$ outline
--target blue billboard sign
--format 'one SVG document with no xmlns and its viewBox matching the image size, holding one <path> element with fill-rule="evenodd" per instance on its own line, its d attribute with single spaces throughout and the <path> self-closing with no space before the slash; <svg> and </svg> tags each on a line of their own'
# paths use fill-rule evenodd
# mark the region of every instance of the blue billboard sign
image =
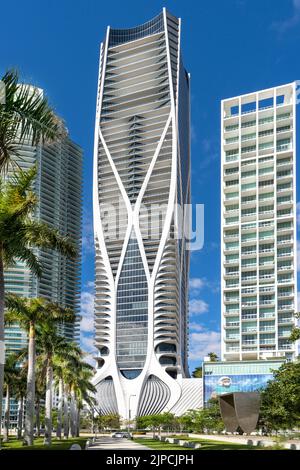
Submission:
<svg viewBox="0 0 300 470">
<path fill-rule="evenodd" d="M 226 393 L 239 392 L 248 392 L 257 391 L 266 387 L 268 382 L 273 379 L 273 374 L 272 373 L 268 374 L 243 374 L 237 375 L 233 374 L 227 375 L 204 375 L 204 401 L 207 402 L 210 398 L 215 398 L 219 395 Z"/>
</svg>

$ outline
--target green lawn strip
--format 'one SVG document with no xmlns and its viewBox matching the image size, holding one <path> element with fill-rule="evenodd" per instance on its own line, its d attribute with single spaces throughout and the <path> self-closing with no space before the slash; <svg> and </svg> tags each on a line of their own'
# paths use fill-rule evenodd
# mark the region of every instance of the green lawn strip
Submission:
<svg viewBox="0 0 300 470">
<path fill-rule="evenodd" d="M 64 439 L 60 440 L 55 438 L 52 439 L 52 446 L 44 446 L 44 438 L 35 438 L 33 446 L 22 446 L 22 440 L 17 440 L 16 437 L 11 437 L 8 442 L 2 442 L 2 450 L 69 450 L 72 444 L 79 444 L 83 450 L 85 448 L 85 444 L 88 438 L 87 437 L 83 438 L 72 438 L 64 440 Z"/>
<path fill-rule="evenodd" d="M 200 449 L 194 449 L 184 448 L 186 450 L 259 450 L 263 448 L 258 447 L 254 447 L 241 444 L 229 443 L 224 442 L 192 438 L 184 438 L 181 440 L 188 440 L 202 444 Z M 135 438 L 134 441 L 140 444 L 144 444 L 144 445 L 154 449 L 163 450 L 175 450 L 182 449 L 184 447 L 175 444 L 171 444 L 163 442 L 156 440 L 145 438 Z"/>
<path fill-rule="evenodd" d="M 160 441 L 149 438 L 134 438 L 134 442 L 143 445 L 152 449 L 161 450 L 182 450 L 182 447 L 178 445 L 161 442 Z M 186 448 L 185 450 L 194 450 L 192 449 Z"/>
</svg>

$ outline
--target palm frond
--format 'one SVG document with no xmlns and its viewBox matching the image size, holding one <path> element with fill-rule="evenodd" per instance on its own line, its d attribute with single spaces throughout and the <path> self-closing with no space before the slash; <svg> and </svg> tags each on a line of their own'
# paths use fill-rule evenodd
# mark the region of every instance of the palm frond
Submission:
<svg viewBox="0 0 300 470">
<path fill-rule="evenodd" d="M 38 247 L 43 248 L 55 249 L 64 255 L 73 258 L 77 257 L 77 252 L 74 245 L 68 236 L 62 236 L 59 231 L 55 229 L 44 223 L 36 221 L 29 221 L 26 226 L 26 234 L 27 242 Z"/>
</svg>

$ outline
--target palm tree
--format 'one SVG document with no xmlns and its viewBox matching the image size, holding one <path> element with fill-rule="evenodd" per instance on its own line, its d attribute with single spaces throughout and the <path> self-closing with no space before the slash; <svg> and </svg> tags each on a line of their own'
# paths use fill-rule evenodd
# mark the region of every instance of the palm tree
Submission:
<svg viewBox="0 0 300 470">
<path fill-rule="evenodd" d="M 28 367 L 27 382 L 26 403 L 25 426 L 24 444 L 33 445 L 34 414 L 35 398 L 35 382 L 36 376 L 35 372 L 36 362 L 36 328 L 40 325 L 50 320 L 56 323 L 72 320 L 73 313 L 62 308 L 58 305 L 41 298 L 29 298 L 19 297 L 14 294 L 7 294 L 6 301 L 7 311 L 5 317 L 7 323 L 17 323 L 27 332 L 29 337 L 28 346 Z"/>
<path fill-rule="evenodd" d="M 199 367 L 196 367 L 194 371 L 192 373 L 192 377 L 197 378 L 202 378 L 202 366 L 197 366 Z"/>
<path fill-rule="evenodd" d="M 19 367 L 18 375 L 16 379 L 14 390 L 14 396 L 18 401 L 18 406 L 17 429 L 17 440 L 22 438 L 23 427 L 24 407 L 24 402 L 26 395 L 26 383 L 27 367 Z"/>
<path fill-rule="evenodd" d="M 34 146 L 46 141 L 54 141 L 59 138 L 60 128 L 59 120 L 40 89 L 19 83 L 19 77 L 17 71 L 13 70 L 8 70 L 1 80 L 5 87 L 5 103 L 0 103 L 0 172 L 6 171 L 13 158 L 18 156 L 24 142 Z"/>
<path fill-rule="evenodd" d="M 5 407 L 4 424 L 4 435 L 3 442 L 7 442 L 9 437 L 10 413 L 10 405 L 11 393 L 16 381 L 16 378 L 18 374 L 17 365 L 16 367 L 17 358 L 15 354 L 10 354 L 6 360 L 4 371 L 4 384 L 6 391 Z"/>
<path fill-rule="evenodd" d="M 208 352 L 208 357 L 209 357 L 211 362 L 217 362 L 218 358 L 218 355 L 214 352 L 210 352 L 209 354 Z"/>
<path fill-rule="evenodd" d="M 70 431 L 72 437 L 76 437 L 77 432 L 79 424 L 79 419 L 80 409 L 78 401 L 79 400 L 89 401 L 89 393 L 95 393 L 96 389 L 95 388 L 90 381 L 93 375 L 94 368 L 89 364 L 81 360 L 80 362 L 76 361 L 71 361 L 65 375 L 65 382 L 67 386 L 67 390 L 70 396 Z"/>
<path fill-rule="evenodd" d="M 73 344 L 71 344 L 72 349 L 67 355 L 56 352 L 53 357 L 53 368 L 54 372 L 55 384 L 58 389 L 59 394 L 58 399 L 58 408 L 57 423 L 56 436 L 61 440 L 62 433 L 62 429 L 66 430 L 66 434 L 68 435 L 68 406 L 66 392 L 66 385 L 64 382 L 66 374 L 71 363 L 75 362 L 80 360 L 82 354 L 80 348 Z"/>
<path fill-rule="evenodd" d="M 84 369 L 80 372 L 77 388 L 77 410 L 75 432 L 76 430 L 76 437 L 79 437 L 80 429 L 80 413 L 83 408 L 84 402 L 90 407 L 88 408 L 92 408 L 97 404 L 96 400 L 93 395 L 96 393 L 96 389 L 94 385 L 92 385 L 91 380 L 94 374 L 93 370 L 84 370 Z"/>
<path fill-rule="evenodd" d="M 45 412 L 45 445 L 51 445 L 52 431 L 52 400 L 53 380 L 54 358 L 57 360 L 60 358 L 66 360 L 71 360 L 77 356 L 80 357 L 80 349 L 68 341 L 61 335 L 58 332 L 55 323 L 46 321 L 37 328 L 37 345 L 38 361 L 44 365 L 44 374 L 46 378 L 46 389 Z M 73 322 L 75 318 L 73 314 Z"/>
<path fill-rule="evenodd" d="M 10 70 L 3 76 L 1 80 L 5 87 L 5 101 L 0 103 L 0 174 L 7 172 L 9 164 L 18 158 L 20 150 L 25 142 L 30 145 L 34 146 L 44 142 L 54 142 L 60 139 L 63 133 L 61 124 L 41 90 L 19 83 L 19 77 L 16 71 Z M 33 203 L 33 197 L 27 199 L 27 205 L 25 199 L 8 201 L 8 196 L 4 202 L 4 206 L 2 207 L 3 186 L 0 180 L 0 427 L 1 429 L 4 367 L 4 278 L 3 274 L 4 262 L 12 264 L 15 259 L 19 257 L 31 267 L 33 263 L 36 269 L 33 271 L 38 271 L 37 264 L 30 247 L 22 240 L 21 232 L 14 233 L 15 223 L 20 223 L 27 214 L 30 207 Z M 14 255 L 14 247 L 18 249 L 17 237 L 23 242 Z M 11 211 L 8 211 L 7 201 L 12 204 Z M 39 246 L 34 241 L 37 236 L 37 232 L 31 244 Z M 7 229 L 4 225 L 9 222 Z M 26 238 L 30 234 L 27 230 Z M 27 243 L 30 245 L 30 238 Z M 39 237 L 41 242 L 43 237 Z M 22 194 L 20 189 L 19 196 Z M 54 246 L 50 243 L 50 247 Z"/>
</svg>

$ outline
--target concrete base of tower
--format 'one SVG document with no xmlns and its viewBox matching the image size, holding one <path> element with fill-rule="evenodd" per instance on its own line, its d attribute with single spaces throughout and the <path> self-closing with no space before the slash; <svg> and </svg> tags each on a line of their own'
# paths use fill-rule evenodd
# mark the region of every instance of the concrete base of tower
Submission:
<svg viewBox="0 0 300 470">
<path fill-rule="evenodd" d="M 120 371 L 115 367 L 104 367 L 98 370 L 93 380 L 96 389 L 97 411 L 100 415 L 113 414 L 117 414 L 121 417 L 122 421 L 130 421 L 140 416 L 170 412 L 177 416 L 184 414 L 187 410 L 192 409 L 202 408 L 203 402 L 202 379 L 185 378 L 178 374 L 176 379 L 172 378 L 164 369 L 160 368 L 153 370 L 142 371 L 139 376 L 131 379 L 124 377 Z"/>
</svg>

